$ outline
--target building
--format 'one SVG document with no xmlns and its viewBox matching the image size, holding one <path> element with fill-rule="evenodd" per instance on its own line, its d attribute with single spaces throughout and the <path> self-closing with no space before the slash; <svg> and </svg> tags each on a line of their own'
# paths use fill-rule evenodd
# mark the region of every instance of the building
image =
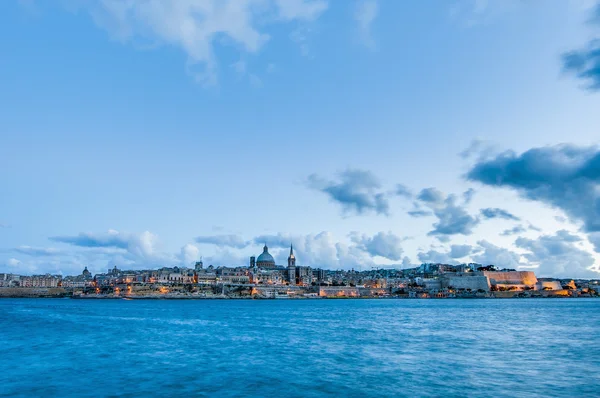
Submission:
<svg viewBox="0 0 600 398">
<path fill-rule="evenodd" d="M 297 283 L 296 266 L 296 260 L 293 251 L 293 245 L 290 245 L 290 253 L 288 259 L 287 278 L 289 282 L 290 285 L 296 285 Z"/>
<path fill-rule="evenodd" d="M 275 261 L 271 254 L 268 252 L 268 248 L 266 244 L 265 244 L 263 248 L 263 253 L 260 254 L 256 259 L 255 266 L 259 268 L 266 269 L 275 269 L 276 267 Z M 252 259 L 251 257 L 251 261 L 252 263 Z"/>
</svg>

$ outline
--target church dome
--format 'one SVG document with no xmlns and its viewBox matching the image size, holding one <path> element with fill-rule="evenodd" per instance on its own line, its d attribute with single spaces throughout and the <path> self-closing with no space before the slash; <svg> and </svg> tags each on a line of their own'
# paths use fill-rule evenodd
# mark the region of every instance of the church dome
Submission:
<svg viewBox="0 0 600 398">
<path fill-rule="evenodd" d="M 259 255 L 257 259 L 256 260 L 257 263 L 264 263 L 275 264 L 275 261 L 271 254 L 268 253 L 268 247 L 265 245 L 263 249 L 263 253 Z"/>
</svg>

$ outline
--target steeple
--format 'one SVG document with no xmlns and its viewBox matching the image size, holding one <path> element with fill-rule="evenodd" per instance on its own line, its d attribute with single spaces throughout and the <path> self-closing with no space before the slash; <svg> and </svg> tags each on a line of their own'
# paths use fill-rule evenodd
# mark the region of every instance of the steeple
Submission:
<svg viewBox="0 0 600 398">
<path fill-rule="evenodd" d="M 291 243 L 290 248 L 290 254 L 288 258 L 288 267 L 295 267 L 295 259 L 296 261 L 293 251 L 293 246 Z"/>
</svg>

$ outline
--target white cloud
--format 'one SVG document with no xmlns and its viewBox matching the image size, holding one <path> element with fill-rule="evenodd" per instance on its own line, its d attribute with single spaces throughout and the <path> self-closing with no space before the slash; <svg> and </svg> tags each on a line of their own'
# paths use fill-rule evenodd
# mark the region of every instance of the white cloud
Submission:
<svg viewBox="0 0 600 398">
<path fill-rule="evenodd" d="M 20 265 L 21 263 L 22 262 L 14 258 L 9 258 L 11 259 L 7 260 L 6 265 L 10 267 L 16 267 Z"/>
<path fill-rule="evenodd" d="M 269 40 L 269 35 L 259 30 L 256 20 L 260 19 L 261 28 L 268 23 L 299 21 L 309 22 L 315 20 L 329 6 L 325 0 L 100 0 L 77 3 L 90 13 L 98 25 L 105 29 L 114 37 L 124 42 L 130 42 L 141 39 L 147 40 L 153 45 L 171 45 L 182 49 L 188 56 L 188 70 L 199 83 L 211 85 L 217 83 L 217 69 L 218 63 L 214 51 L 215 44 L 235 46 L 240 52 L 255 53 Z"/>
<path fill-rule="evenodd" d="M 181 261 L 184 265 L 188 266 L 197 261 L 199 261 L 200 251 L 198 247 L 192 244 L 185 244 L 181 249 L 180 257 Z"/>
<path fill-rule="evenodd" d="M 356 5 L 354 16 L 357 22 L 361 39 L 368 48 L 375 48 L 375 42 L 372 36 L 371 30 L 371 26 L 378 14 L 379 8 L 377 0 L 359 0 Z"/>
</svg>

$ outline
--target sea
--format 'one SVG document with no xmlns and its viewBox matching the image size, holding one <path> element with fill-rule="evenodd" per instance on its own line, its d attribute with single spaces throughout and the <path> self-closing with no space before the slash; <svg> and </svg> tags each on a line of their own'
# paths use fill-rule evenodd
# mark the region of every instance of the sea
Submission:
<svg viewBox="0 0 600 398">
<path fill-rule="evenodd" d="M 600 299 L 425 299 L 181 300 L 0 299 L 0 396 L 5 397 L 434 397 L 600 397 Z"/>
</svg>

